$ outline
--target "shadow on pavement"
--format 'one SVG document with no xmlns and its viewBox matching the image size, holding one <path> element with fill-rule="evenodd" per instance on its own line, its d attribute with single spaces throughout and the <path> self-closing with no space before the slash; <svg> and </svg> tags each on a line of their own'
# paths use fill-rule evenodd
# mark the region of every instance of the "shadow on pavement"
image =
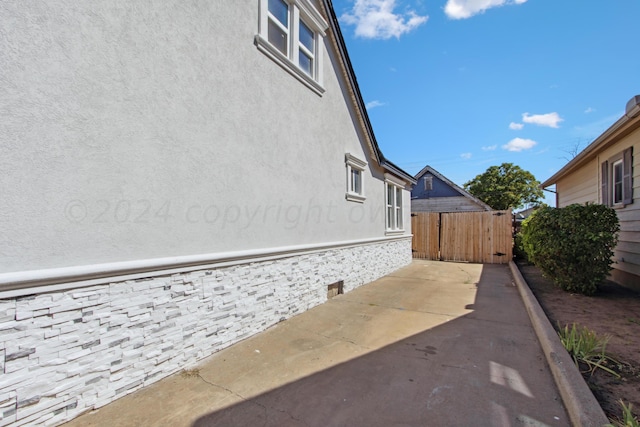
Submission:
<svg viewBox="0 0 640 427">
<path fill-rule="evenodd" d="M 472 311 L 417 334 L 279 387 L 226 408 L 203 416 L 193 423 L 193 427 L 216 426 L 486 426 L 568 426 L 569 421 L 522 302 L 507 267 L 486 264 L 482 270 L 473 304 L 466 307 Z"/>
</svg>

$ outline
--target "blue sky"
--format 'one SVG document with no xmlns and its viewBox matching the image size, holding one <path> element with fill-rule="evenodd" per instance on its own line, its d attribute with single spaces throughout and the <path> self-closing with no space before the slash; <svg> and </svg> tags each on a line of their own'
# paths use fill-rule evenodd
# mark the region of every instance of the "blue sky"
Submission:
<svg viewBox="0 0 640 427">
<path fill-rule="evenodd" d="M 540 182 L 547 179 L 568 161 L 578 146 L 581 150 L 623 115 L 626 102 L 640 91 L 640 46 L 637 41 L 640 0 L 332 0 L 378 142 L 385 156 L 413 175 L 428 164 L 461 186 L 491 166 L 511 162 L 533 173 Z M 547 203 L 554 204 L 554 195 L 547 193 Z"/>
</svg>

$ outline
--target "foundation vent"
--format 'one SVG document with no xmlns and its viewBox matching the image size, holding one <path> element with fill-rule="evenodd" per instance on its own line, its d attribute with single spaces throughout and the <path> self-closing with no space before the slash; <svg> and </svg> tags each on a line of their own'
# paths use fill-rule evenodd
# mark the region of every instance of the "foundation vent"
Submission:
<svg viewBox="0 0 640 427">
<path fill-rule="evenodd" d="M 329 285 L 328 284 L 327 291 L 327 299 L 330 299 L 336 296 L 344 293 L 343 290 L 343 282 L 342 280 Z"/>
</svg>

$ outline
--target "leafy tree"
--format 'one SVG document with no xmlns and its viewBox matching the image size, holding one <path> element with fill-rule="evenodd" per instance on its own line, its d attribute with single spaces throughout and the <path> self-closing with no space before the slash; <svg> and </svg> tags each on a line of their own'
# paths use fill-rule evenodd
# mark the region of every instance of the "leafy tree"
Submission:
<svg viewBox="0 0 640 427">
<path fill-rule="evenodd" d="M 464 188 L 470 193 L 497 210 L 505 210 L 511 208 L 518 208 L 522 207 L 526 204 L 539 204 L 543 198 L 543 193 L 539 186 L 540 182 L 535 179 L 534 175 L 511 163 L 503 163 L 502 165 L 489 167 L 483 174 L 478 175 L 470 181 L 464 184 Z"/>
</svg>

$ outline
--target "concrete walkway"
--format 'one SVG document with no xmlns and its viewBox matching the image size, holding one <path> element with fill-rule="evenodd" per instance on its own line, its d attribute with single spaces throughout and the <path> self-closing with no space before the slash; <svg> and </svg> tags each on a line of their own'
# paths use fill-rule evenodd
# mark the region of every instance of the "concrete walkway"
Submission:
<svg viewBox="0 0 640 427">
<path fill-rule="evenodd" d="M 569 426 L 570 422 L 508 266 L 447 263 L 415 260 L 411 265 L 282 323 L 260 334 L 213 355 L 192 370 L 170 377 L 66 424 L 72 426 L 424 426 Z"/>
</svg>

